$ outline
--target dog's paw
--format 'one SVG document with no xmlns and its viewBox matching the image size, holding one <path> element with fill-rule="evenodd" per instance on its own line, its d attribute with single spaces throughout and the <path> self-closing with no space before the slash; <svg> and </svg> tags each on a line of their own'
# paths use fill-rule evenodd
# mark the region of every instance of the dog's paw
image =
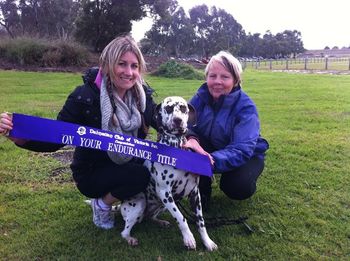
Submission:
<svg viewBox="0 0 350 261">
<path fill-rule="evenodd" d="M 210 239 L 208 240 L 204 242 L 203 242 L 205 246 L 208 251 L 214 251 L 218 249 L 218 247 L 215 242 L 214 242 Z"/>
<path fill-rule="evenodd" d="M 187 234 L 189 235 L 184 236 L 183 240 L 185 247 L 189 250 L 196 250 L 196 242 L 194 237 L 192 233 L 191 234 Z"/>
<path fill-rule="evenodd" d="M 127 240 L 127 241 L 130 246 L 137 246 L 139 244 L 137 239 L 133 237 L 129 237 Z"/>
</svg>

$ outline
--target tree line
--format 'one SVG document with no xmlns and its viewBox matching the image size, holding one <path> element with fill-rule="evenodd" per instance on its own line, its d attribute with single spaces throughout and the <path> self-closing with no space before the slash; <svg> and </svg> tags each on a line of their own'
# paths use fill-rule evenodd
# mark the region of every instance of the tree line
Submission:
<svg viewBox="0 0 350 261">
<path fill-rule="evenodd" d="M 145 37 L 140 42 L 142 50 L 145 54 L 180 57 L 208 57 L 220 50 L 227 50 L 240 57 L 253 57 L 274 58 L 289 57 L 304 51 L 301 33 L 296 30 L 286 30 L 275 35 L 268 31 L 264 35 L 247 33 L 234 17 L 223 9 L 214 6 L 198 5 L 189 10 L 188 15 L 176 0 L 18 0 L 0 0 L 0 23 L 2 32 L 13 38 L 23 36 L 27 36 L 54 39 L 73 39 L 98 52 L 117 35 L 131 31 L 133 21 L 138 21 L 145 17 L 151 17 L 153 21 L 152 28 L 145 33 Z"/>
</svg>

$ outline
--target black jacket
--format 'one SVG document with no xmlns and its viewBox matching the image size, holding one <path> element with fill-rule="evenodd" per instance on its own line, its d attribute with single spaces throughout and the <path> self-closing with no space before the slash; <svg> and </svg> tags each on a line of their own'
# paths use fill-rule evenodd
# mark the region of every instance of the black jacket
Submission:
<svg viewBox="0 0 350 261">
<path fill-rule="evenodd" d="M 64 105 L 58 115 L 57 120 L 68 122 L 91 127 L 101 129 L 100 91 L 100 89 L 95 85 L 94 81 L 98 72 L 98 68 L 95 67 L 88 70 L 83 76 L 84 84 L 76 88 L 68 97 Z M 108 157 L 107 152 L 103 151 L 80 147 L 76 147 L 71 167 L 73 174 L 75 180 L 79 179 L 79 176 L 87 171 L 89 172 L 92 168 L 104 165 L 111 162 L 110 158 Z M 144 87 L 146 94 L 146 109 L 143 115 L 147 127 L 151 126 L 156 128 L 156 123 L 153 116 L 156 105 L 153 100 L 152 95 L 153 91 L 150 87 L 145 85 Z M 65 145 L 57 144 L 33 141 L 29 141 L 20 147 L 39 152 L 54 152 Z M 138 137 L 144 139 L 147 135 L 141 127 L 138 132 Z"/>
</svg>

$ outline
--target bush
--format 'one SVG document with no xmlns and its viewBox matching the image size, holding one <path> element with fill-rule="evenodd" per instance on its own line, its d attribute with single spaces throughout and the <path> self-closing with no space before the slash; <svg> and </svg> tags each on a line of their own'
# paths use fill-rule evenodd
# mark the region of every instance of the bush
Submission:
<svg viewBox="0 0 350 261">
<path fill-rule="evenodd" d="M 47 49 L 46 44 L 42 40 L 31 38 L 19 38 L 15 39 L 5 39 L 0 42 L 0 49 L 1 49 L 0 53 L 1 57 L 10 62 L 21 65 L 39 65 L 41 62 L 44 53 Z"/>
<path fill-rule="evenodd" d="M 51 41 L 36 38 L 22 37 L 21 38 L 9 39 L 0 39 L 0 58 L 15 64 L 20 65 L 51 66 L 51 67 L 58 66 L 82 66 L 88 64 L 88 52 L 85 48 L 74 42 L 61 40 Z"/>
<path fill-rule="evenodd" d="M 180 63 L 177 62 L 173 60 L 171 60 L 167 62 L 160 65 L 158 69 L 154 74 L 158 76 L 161 76 L 169 78 L 177 78 L 192 79 L 203 80 L 204 78 L 204 73 L 197 70 L 192 66 L 188 64 Z"/>
<path fill-rule="evenodd" d="M 51 48 L 44 54 L 43 59 L 43 64 L 46 66 L 53 66 L 57 65 L 66 66 L 82 66 L 87 64 L 88 58 L 88 51 L 84 48 L 78 44 L 74 42 L 69 42 L 60 40 L 56 40 L 58 41 L 51 42 Z"/>
</svg>

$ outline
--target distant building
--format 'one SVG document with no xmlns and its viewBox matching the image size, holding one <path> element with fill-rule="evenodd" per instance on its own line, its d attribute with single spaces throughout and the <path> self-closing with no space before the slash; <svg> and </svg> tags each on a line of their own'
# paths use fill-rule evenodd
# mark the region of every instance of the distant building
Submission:
<svg viewBox="0 0 350 261">
<path fill-rule="evenodd" d="M 326 57 L 350 57 L 350 48 L 342 47 L 344 48 L 338 49 L 330 49 L 312 50 L 307 50 L 303 53 L 297 55 L 298 58 L 307 58 Z"/>
</svg>

